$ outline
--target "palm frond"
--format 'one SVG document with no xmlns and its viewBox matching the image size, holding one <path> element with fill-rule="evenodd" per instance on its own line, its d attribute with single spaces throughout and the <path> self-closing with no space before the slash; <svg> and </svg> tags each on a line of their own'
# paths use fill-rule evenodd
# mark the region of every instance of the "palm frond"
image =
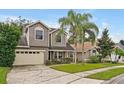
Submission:
<svg viewBox="0 0 124 93">
<path fill-rule="evenodd" d="M 91 22 L 86 22 L 88 23 L 83 24 L 83 28 L 87 30 L 92 30 L 96 35 L 97 36 L 99 32 L 99 30 L 97 26 L 95 26 L 97 25 Z"/>
<path fill-rule="evenodd" d="M 94 44 L 96 40 L 96 36 L 94 32 L 90 30 L 86 30 L 86 33 L 90 36 L 86 39 L 89 40 L 91 42 L 93 43 L 91 44 Z"/>
</svg>

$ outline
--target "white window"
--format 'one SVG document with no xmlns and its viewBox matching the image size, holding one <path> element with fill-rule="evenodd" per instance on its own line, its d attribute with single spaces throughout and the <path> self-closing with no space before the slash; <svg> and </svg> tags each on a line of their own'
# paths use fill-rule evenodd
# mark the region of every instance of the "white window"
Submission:
<svg viewBox="0 0 124 93">
<path fill-rule="evenodd" d="M 43 40 L 44 36 L 44 34 L 43 30 L 36 30 L 36 39 L 41 40 Z"/>
</svg>

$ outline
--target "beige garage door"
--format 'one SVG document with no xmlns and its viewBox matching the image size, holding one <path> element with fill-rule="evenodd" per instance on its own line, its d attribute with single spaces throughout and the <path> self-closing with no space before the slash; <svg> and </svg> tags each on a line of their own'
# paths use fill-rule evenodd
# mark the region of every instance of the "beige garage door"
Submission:
<svg viewBox="0 0 124 93">
<path fill-rule="evenodd" d="M 16 50 L 16 54 L 15 61 L 13 65 L 31 65 L 44 64 L 44 52 L 46 51 L 36 50 Z"/>
</svg>

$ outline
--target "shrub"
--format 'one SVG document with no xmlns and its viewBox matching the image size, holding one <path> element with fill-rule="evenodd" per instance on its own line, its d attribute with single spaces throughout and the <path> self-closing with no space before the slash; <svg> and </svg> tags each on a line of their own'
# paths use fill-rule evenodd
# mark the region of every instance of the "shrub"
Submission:
<svg viewBox="0 0 124 93">
<path fill-rule="evenodd" d="M 68 64 L 73 62 L 73 59 L 71 58 L 64 58 L 60 60 L 55 59 L 51 60 L 47 60 L 45 63 L 45 65 L 49 65 L 60 64 Z"/>
<path fill-rule="evenodd" d="M 52 59 L 53 64 L 61 64 L 61 60 L 54 59 L 53 61 Z"/>
<path fill-rule="evenodd" d="M 84 63 L 81 61 L 77 61 L 77 63 Z"/>
<path fill-rule="evenodd" d="M 62 61 L 63 64 L 69 64 L 73 62 L 73 59 L 71 58 L 63 58 Z"/>
<path fill-rule="evenodd" d="M 99 57 L 97 56 L 90 56 L 88 61 L 86 62 L 91 63 L 98 63 L 99 61 Z"/>
<path fill-rule="evenodd" d="M 15 50 L 18 43 L 19 38 L 20 36 L 20 31 L 21 33 L 20 28 L 20 27 L 15 24 L 10 24 L 0 23 L 0 66 L 9 67 L 11 67 L 14 61 L 15 57 Z"/>
<path fill-rule="evenodd" d="M 113 64 L 117 64 L 119 62 L 115 61 L 112 61 Z"/>
<path fill-rule="evenodd" d="M 45 63 L 45 65 L 52 65 L 57 64 L 61 64 L 62 62 L 55 59 L 53 60 L 47 60 Z"/>
<path fill-rule="evenodd" d="M 53 64 L 51 60 L 46 60 L 45 65 L 52 65 Z"/>
</svg>

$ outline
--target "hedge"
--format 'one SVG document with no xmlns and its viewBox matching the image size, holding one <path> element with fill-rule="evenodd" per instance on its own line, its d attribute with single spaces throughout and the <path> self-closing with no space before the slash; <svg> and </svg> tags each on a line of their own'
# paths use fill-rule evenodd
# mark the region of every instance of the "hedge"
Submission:
<svg viewBox="0 0 124 93">
<path fill-rule="evenodd" d="M 15 24 L 12 24 L 0 23 L 0 66 L 5 67 L 11 67 L 14 61 L 15 57 L 15 50 L 18 43 L 19 38 L 21 33 L 20 28 L 20 27 Z"/>
</svg>

